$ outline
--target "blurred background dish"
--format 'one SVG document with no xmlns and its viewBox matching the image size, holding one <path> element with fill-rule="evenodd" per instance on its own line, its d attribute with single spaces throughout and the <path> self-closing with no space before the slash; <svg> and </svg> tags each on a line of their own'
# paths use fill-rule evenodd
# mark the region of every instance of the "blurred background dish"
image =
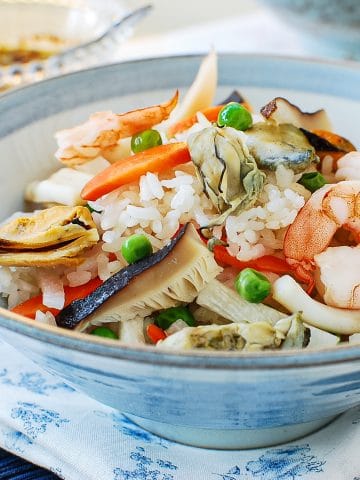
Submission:
<svg viewBox="0 0 360 480">
<path fill-rule="evenodd" d="M 136 8 L 121 0 L 104 0 L 100 2 L 95 0 L 0 0 L 0 91 L 23 83 L 27 83 L 72 70 L 103 63 L 110 58 L 114 49 L 132 33 L 133 27 L 147 14 L 151 7 L 147 6 Z"/>
<path fill-rule="evenodd" d="M 308 42 L 311 42 L 315 51 L 323 55 L 340 56 L 351 59 L 360 59 L 360 0 L 263 0 L 263 3 L 269 6 L 281 16 L 284 20 L 289 22 L 301 32 L 306 35 L 309 34 Z"/>
</svg>

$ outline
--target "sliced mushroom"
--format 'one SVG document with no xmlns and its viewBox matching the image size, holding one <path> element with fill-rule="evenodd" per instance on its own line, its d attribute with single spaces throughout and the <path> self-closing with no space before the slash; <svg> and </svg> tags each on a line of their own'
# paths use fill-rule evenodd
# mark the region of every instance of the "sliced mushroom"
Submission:
<svg viewBox="0 0 360 480">
<path fill-rule="evenodd" d="M 277 97 L 272 100 L 260 110 L 262 115 L 269 120 L 273 120 L 279 124 L 284 123 L 290 123 L 300 128 L 301 127 L 310 130 L 320 129 L 332 131 L 331 123 L 327 113 L 323 109 L 312 112 L 304 112 L 298 107 L 290 102 L 286 99 L 281 97 Z"/>
<path fill-rule="evenodd" d="M 208 227 L 223 223 L 227 216 L 232 213 L 237 213 L 249 208 L 255 203 L 263 188 L 266 175 L 258 169 L 256 162 L 243 141 L 240 133 L 231 128 L 220 128 L 212 126 L 193 135 L 188 141 L 190 153 L 198 176 L 203 185 L 204 191 L 220 214 Z"/>
<path fill-rule="evenodd" d="M 226 97 L 223 101 L 218 104 L 221 105 L 225 105 L 231 102 L 242 103 L 242 104 L 247 103 L 245 99 L 241 93 L 237 90 L 233 90 L 228 97 Z"/>
<path fill-rule="evenodd" d="M 298 128 L 291 124 L 282 124 L 278 125 L 271 122 L 261 122 L 255 124 L 246 131 L 247 138 L 246 142 L 250 152 L 255 158 L 260 168 L 275 170 L 280 164 L 291 169 L 297 173 L 305 170 L 313 163 L 318 163 L 318 158 L 314 149 L 302 131 Z"/>
<path fill-rule="evenodd" d="M 123 322 L 136 318 L 145 318 L 153 312 L 186 303 L 192 302 L 205 285 L 219 274 L 221 269 L 216 263 L 213 256 L 200 239 L 192 224 L 181 230 L 176 238 L 168 245 L 152 255 L 123 269 L 107 280 L 96 290 L 85 299 L 76 301 L 64 309 L 56 318 L 58 325 L 67 328 L 75 328 L 83 331 L 90 324 L 119 321 Z"/>
<path fill-rule="evenodd" d="M 98 232 L 88 209 L 84 207 L 73 207 L 57 206 L 36 213 L 30 216 L 16 218 L 0 227 L 0 265 L 11 266 L 40 266 L 73 265 L 79 264 L 83 259 L 80 255 L 99 240 Z"/>
</svg>

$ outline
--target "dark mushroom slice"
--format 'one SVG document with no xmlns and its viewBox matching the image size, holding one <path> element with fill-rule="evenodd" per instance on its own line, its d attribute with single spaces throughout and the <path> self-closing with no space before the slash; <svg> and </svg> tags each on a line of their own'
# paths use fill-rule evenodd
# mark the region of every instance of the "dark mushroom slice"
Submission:
<svg viewBox="0 0 360 480">
<path fill-rule="evenodd" d="M 223 100 L 222 102 L 218 103 L 218 105 L 223 105 L 227 104 L 231 102 L 242 103 L 246 103 L 246 101 L 242 94 L 237 90 L 233 90 L 228 97 Z"/>
<path fill-rule="evenodd" d="M 321 129 L 331 131 L 332 129 L 331 123 L 325 110 L 321 109 L 314 112 L 304 112 L 298 107 L 282 97 L 276 97 L 263 107 L 260 110 L 261 114 L 268 120 L 273 120 L 278 123 L 290 123 L 300 128 L 301 127 L 310 130 Z"/>
<path fill-rule="evenodd" d="M 308 140 L 310 144 L 314 147 L 316 151 L 337 152 L 342 151 L 344 151 L 339 148 L 324 138 L 314 133 L 303 128 L 299 128 L 304 134 Z"/>
<path fill-rule="evenodd" d="M 304 133 L 298 128 L 291 124 L 277 124 L 270 122 L 261 122 L 255 124 L 246 131 L 247 138 L 246 142 L 250 152 L 256 160 L 259 167 L 264 169 L 275 170 L 280 164 L 291 169 L 296 173 L 304 171 L 313 163 L 318 163 L 318 158 L 314 148 L 309 142 Z"/>
<path fill-rule="evenodd" d="M 189 224 L 180 230 L 178 234 L 169 244 L 150 256 L 124 268 L 106 281 L 86 298 L 74 301 L 70 305 L 60 312 L 56 318 L 57 325 L 66 328 L 82 330 L 93 324 L 112 322 L 122 322 L 137 318 L 144 318 L 156 311 L 191 302 L 196 298 L 200 290 L 221 271 L 215 261 L 213 256 L 202 242 L 193 226 Z"/>
<path fill-rule="evenodd" d="M 345 154 L 356 150 L 355 146 L 348 140 L 341 136 L 325 130 L 315 130 L 311 132 L 305 129 L 301 128 L 301 130 L 308 139 L 311 145 L 315 148 L 316 152 L 319 157 L 321 162 L 327 156 L 331 156 L 333 160 L 333 166 L 332 170 L 336 172 L 337 166 L 337 161 Z"/>
</svg>

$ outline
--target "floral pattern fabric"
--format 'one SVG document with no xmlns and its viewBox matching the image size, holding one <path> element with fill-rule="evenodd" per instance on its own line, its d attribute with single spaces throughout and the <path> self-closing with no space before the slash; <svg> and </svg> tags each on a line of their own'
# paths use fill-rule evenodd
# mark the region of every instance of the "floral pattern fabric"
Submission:
<svg viewBox="0 0 360 480">
<path fill-rule="evenodd" d="M 358 451 L 360 440 L 360 407 L 351 410 L 320 431 L 300 440 L 276 447 L 244 451 L 226 451 L 204 450 L 176 444 L 145 431 L 118 412 L 95 401 L 78 392 L 57 378 L 42 370 L 13 349 L 0 341 L 0 447 L 48 469 L 61 478 L 68 480 L 285 480 L 360 480 L 360 463 Z"/>
</svg>

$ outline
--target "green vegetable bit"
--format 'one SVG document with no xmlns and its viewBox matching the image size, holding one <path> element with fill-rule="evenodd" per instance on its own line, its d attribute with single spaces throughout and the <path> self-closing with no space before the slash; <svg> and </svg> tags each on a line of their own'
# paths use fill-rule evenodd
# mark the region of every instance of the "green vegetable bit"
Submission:
<svg viewBox="0 0 360 480">
<path fill-rule="evenodd" d="M 106 327 L 97 327 L 90 333 L 93 335 L 99 336 L 112 339 L 118 339 L 118 337 L 110 328 Z"/>
<path fill-rule="evenodd" d="M 85 206 L 90 212 L 91 213 L 95 212 L 96 213 L 101 213 L 101 212 L 96 210 L 87 203 Z"/>
<path fill-rule="evenodd" d="M 157 130 L 149 129 L 135 135 L 131 137 L 131 149 L 134 153 L 138 153 L 148 149 L 162 144 L 162 141 L 160 133 Z"/>
<path fill-rule="evenodd" d="M 235 287 L 240 296 L 246 300 L 252 303 L 260 303 L 270 294 L 271 290 L 271 284 L 269 280 L 263 275 L 259 272 L 250 268 L 246 268 L 241 271 L 235 280 Z"/>
<path fill-rule="evenodd" d="M 298 183 L 302 185 L 308 190 L 313 193 L 314 192 L 322 187 L 326 184 L 326 181 L 322 174 L 318 172 L 310 172 L 308 173 L 304 173 L 298 182 Z"/>
<path fill-rule="evenodd" d="M 223 107 L 219 112 L 217 122 L 219 127 L 230 127 L 234 128 L 238 130 L 246 130 L 252 126 L 252 116 L 246 108 L 240 104 L 235 102 L 231 102 Z"/>
<path fill-rule="evenodd" d="M 134 263 L 152 254 L 153 250 L 152 246 L 149 240 L 145 235 L 139 234 L 134 234 L 126 239 L 122 245 L 121 250 L 122 255 L 126 261 L 130 264 Z"/>
<path fill-rule="evenodd" d="M 157 316 L 155 320 L 155 324 L 164 330 L 168 329 L 174 322 L 178 320 L 182 320 L 190 326 L 195 326 L 196 324 L 195 320 L 193 316 L 187 308 L 183 307 L 174 307 L 167 309 L 162 312 Z"/>
</svg>

